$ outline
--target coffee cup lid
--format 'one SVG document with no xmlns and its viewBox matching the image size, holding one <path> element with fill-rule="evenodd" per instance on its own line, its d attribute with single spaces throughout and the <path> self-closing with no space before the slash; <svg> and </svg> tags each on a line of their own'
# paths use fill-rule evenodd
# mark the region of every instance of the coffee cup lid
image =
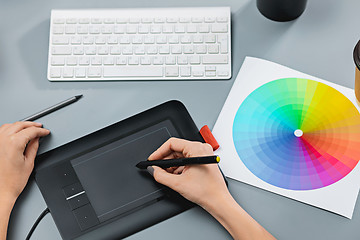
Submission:
<svg viewBox="0 0 360 240">
<path fill-rule="evenodd" d="M 359 41 L 356 45 L 354 49 L 353 55 L 354 61 L 358 69 L 360 70 L 360 39 Z"/>
</svg>

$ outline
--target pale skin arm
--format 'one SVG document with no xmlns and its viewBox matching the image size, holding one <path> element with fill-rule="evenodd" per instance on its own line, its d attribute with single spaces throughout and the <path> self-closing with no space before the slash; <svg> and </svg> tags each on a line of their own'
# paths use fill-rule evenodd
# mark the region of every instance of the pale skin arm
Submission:
<svg viewBox="0 0 360 240">
<path fill-rule="evenodd" d="M 238 240 L 263 239 L 261 240 L 276 239 L 268 232 L 249 215 L 233 198 L 229 192 L 217 164 L 208 164 L 206 165 L 196 165 L 170 168 L 165 170 L 155 166 L 148 168 L 148 170 L 154 177 L 156 181 L 165 185 L 180 193 L 185 198 L 197 204 L 207 211 L 224 226 L 234 239 Z M 213 155 L 212 147 L 208 144 L 197 142 L 193 142 L 181 139 L 171 138 L 166 142 L 157 150 L 149 156 L 149 160 L 166 159 L 184 157 L 189 157 Z"/>
<path fill-rule="evenodd" d="M 8 223 L 12 209 L 18 197 L 26 185 L 34 166 L 34 161 L 39 145 L 39 138 L 48 135 L 51 131 L 41 128 L 43 124 L 31 122 L 18 122 L 11 124 L 5 124 L 0 127 L 0 206 L 0 240 L 6 240 Z"/>
</svg>

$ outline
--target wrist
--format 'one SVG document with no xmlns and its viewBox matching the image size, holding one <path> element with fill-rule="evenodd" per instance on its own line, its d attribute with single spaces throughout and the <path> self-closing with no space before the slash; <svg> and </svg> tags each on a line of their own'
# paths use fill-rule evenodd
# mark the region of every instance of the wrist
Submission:
<svg viewBox="0 0 360 240">
<path fill-rule="evenodd" d="M 1 192 L 0 197 L 0 205 L 4 207 L 10 207 L 12 210 L 12 208 L 14 205 L 17 199 L 18 198 L 13 195 L 8 193 Z"/>
<path fill-rule="evenodd" d="M 214 197 L 210 198 L 207 199 L 204 203 L 200 204 L 201 207 L 212 215 L 215 216 L 219 214 L 225 206 L 229 206 L 233 204 L 235 200 L 233 198 L 229 192 L 227 190 L 227 192 L 215 194 Z"/>
</svg>

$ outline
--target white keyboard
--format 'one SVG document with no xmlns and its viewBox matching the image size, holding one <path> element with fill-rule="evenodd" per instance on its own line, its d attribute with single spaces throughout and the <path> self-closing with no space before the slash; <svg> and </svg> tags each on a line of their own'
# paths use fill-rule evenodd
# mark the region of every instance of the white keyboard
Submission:
<svg viewBox="0 0 360 240">
<path fill-rule="evenodd" d="M 209 8 L 167 8 L 145 9 L 107 9 L 85 10 L 52 10 L 51 15 L 50 36 L 48 66 L 48 80 L 54 81 L 149 80 L 191 80 L 195 79 L 206 80 L 231 78 L 231 23 L 229 7 L 213 7 Z"/>
</svg>

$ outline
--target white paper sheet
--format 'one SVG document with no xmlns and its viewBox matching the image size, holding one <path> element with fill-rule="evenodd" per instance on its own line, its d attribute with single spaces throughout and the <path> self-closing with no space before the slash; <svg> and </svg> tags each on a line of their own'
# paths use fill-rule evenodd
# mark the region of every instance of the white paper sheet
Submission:
<svg viewBox="0 0 360 240">
<path fill-rule="evenodd" d="M 215 153 L 219 155 L 221 159 L 220 165 L 225 175 L 236 180 L 270 191 L 286 197 L 290 198 L 333 212 L 351 219 L 359 190 L 360 176 L 360 169 L 359 164 L 347 175 L 339 181 L 325 187 L 311 190 L 290 190 L 274 186 L 262 180 L 254 175 L 244 164 L 240 159 L 237 153 L 233 142 L 232 131 L 233 123 L 237 110 L 241 104 L 249 94 L 262 85 L 276 79 L 285 78 L 302 78 L 315 80 L 326 84 L 338 90 L 351 100 L 358 109 L 354 92 L 354 90 L 296 71 L 278 64 L 257 58 L 247 57 L 244 62 L 235 81 L 221 112 L 213 129 L 213 134 L 221 146 Z"/>
</svg>

